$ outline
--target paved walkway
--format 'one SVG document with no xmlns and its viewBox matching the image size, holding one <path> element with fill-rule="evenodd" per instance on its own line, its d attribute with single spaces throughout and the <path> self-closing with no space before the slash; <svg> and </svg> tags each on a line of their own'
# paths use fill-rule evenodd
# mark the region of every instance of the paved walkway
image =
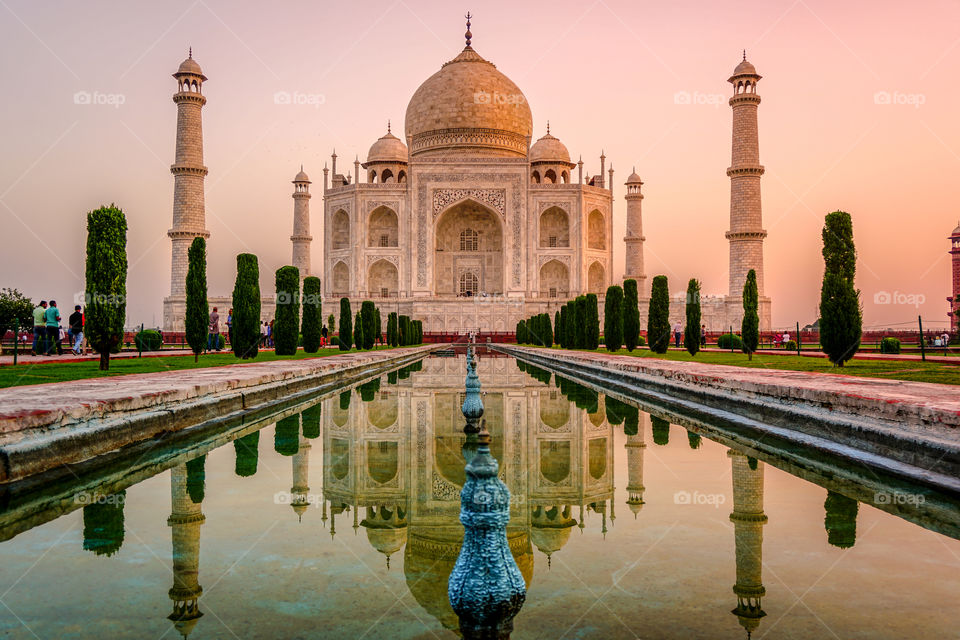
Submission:
<svg viewBox="0 0 960 640">
<path fill-rule="evenodd" d="M 77 356 L 66 350 L 63 355 L 43 356 L 36 356 L 28 354 L 18 354 L 17 366 L 72 362 L 99 361 L 99 354 L 93 353 Z M 141 357 L 148 358 L 180 356 L 193 356 L 193 352 L 189 349 L 168 349 L 163 351 L 143 352 Z M 110 360 L 119 359 L 137 358 L 140 354 L 135 351 L 124 351 L 117 354 L 111 354 Z M 0 366 L 13 365 L 13 355 L 2 355 L 0 359 Z M 208 352 L 212 354 L 223 354 L 232 353 L 230 349 Z M 261 348 L 261 351 L 272 351 L 273 347 Z M 302 351 L 302 346 L 297 349 Z M 326 347 L 320 351 L 326 351 Z"/>
<path fill-rule="evenodd" d="M 855 356 L 854 360 L 902 361 L 921 362 L 924 358 L 919 354 L 886 354 L 861 352 Z M 937 351 L 929 351 L 926 355 L 926 362 L 935 363 L 960 365 L 960 355 L 944 356 L 941 349 Z M 796 351 L 790 351 L 782 349 L 761 349 L 755 352 L 758 355 L 769 356 L 797 356 Z M 800 357 L 827 358 L 823 352 L 811 350 L 801 350 Z M 714 347 L 701 348 L 702 352 L 723 353 L 730 353 L 730 349 L 721 349 Z M 670 347 L 670 351 L 686 351 L 682 348 Z M 740 353 L 739 349 L 734 353 Z"/>
</svg>

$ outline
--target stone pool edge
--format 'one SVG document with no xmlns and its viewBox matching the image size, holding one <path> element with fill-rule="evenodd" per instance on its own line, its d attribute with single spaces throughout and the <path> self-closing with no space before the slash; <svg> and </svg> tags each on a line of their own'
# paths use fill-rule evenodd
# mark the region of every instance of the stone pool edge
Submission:
<svg viewBox="0 0 960 640">
<path fill-rule="evenodd" d="M 128 445 L 152 439 L 162 434 L 183 430 L 210 418 L 234 412 L 261 410 L 294 394 L 337 383 L 344 385 L 417 361 L 442 345 L 426 345 L 371 352 L 352 352 L 313 359 L 263 362 L 165 373 L 137 374 L 115 378 L 37 385 L 0 390 L 0 456 L 0 483 L 13 482 L 56 467 L 86 460 Z M 73 399 L 53 401 L 56 391 L 73 392 Z M 85 396 L 99 394 L 102 399 L 92 400 Z"/>
</svg>

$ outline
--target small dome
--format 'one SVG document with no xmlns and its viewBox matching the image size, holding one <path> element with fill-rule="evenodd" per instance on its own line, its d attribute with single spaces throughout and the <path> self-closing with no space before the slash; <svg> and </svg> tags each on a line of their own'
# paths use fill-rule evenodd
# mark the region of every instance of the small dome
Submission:
<svg viewBox="0 0 960 640">
<path fill-rule="evenodd" d="M 757 75 L 757 72 L 754 66 L 748 61 L 744 58 L 736 67 L 733 74 L 734 76 L 741 75 Z"/>
<path fill-rule="evenodd" d="M 960 223 L 958 223 L 958 226 L 953 230 L 951 235 L 953 236 L 960 235 Z"/>
<path fill-rule="evenodd" d="M 301 169 L 296 175 L 293 182 L 304 182 L 309 183 L 311 182 L 307 174 L 304 172 L 302 166 Z"/>
<path fill-rule="evenodd" d="M 198 63 L 192 58 L 192 50 L 191 55 L 181 63 L 177 70 L 177 74 L 189 74 L 199 76 L 203 76 L 202 70 Z"/>
<path fill-rule="evenodd" d="M 569 152 L 564 144 L 557 138 L 553 136 L 549 132 L 536 141 L 530 149 L 529 156 L 530 163 L 541 162 L 549 162 L 569 164 L 570 160 Z"/>
<path fill-rule="evenodd" d="M 377 140 L 371 147 L 368 153 L 367 159 L 367 163 L 376 162 L 391 162 L 408 163 L 408 151 L 405 144 L 388 130 L 387 134 Z"/>
<path fill-rule="evenodd" d="M 627 178 L 626 185 L 635 184 L 642 184 L 641 178 L 636 172 L 634 167 L 632 174 Z"/>
</svg>

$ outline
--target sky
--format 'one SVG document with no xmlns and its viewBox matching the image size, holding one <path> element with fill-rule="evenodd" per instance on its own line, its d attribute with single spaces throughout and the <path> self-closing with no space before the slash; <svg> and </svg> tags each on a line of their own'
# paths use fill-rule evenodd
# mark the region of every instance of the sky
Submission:
<svg viewBox="0 0 960 640">
<path fill-rule="evenodd" d="M 615 169 L 614 238 L 623 238 L 625 218 L 624 181 L 634 167 L 644 180 L 643 217 L 647 276 L 666 274 L 673 292 L 684 291 L 688 278 L 699 278 L 706 294 L 726 294 L 727 280 L 731 117 L 727 79 L 745 51 L 763 78 L 758 85 L 765 244 L 765 278 L 776 327 L 815 320 L 822 272 L 820 233 L 825 213 L 842 208 L 853 218 L 865 328 L 914 328 L 919 314 L 927 327 L 946 326 L 951 273 L 948 237 L 960 218 L 955 177 L 960 167 L 960 128 L 957 124 L 960 3 L 791 0 L 783 2 L 488 1 L 478 5 L 409 0 L 327 3 L 293 0 L 277 3 L 208 0 L 152 2 L 0 0 L 0 64 L 6 87 L 0 106 L 0 230 L 0 287 L 16 287 L 30 297 L 71 301 L 83 287 L 86 211 L 113 202 L 128 218 L 128 325 L 161 323 L 163 298 L 169 291 L 171 221 L 176 110 L 172 75 L 190 47 L 208 79 L 203 113 L 210 294 L 227 295 L 232 290 L 236 254 L 247 250 L 260 256 L 263 289 L 271 292 L 273 271 L 291 260 L 292 179 L 302 164 L 315 183 L 312 210 L 314 270 L 322 263 L 322 169 L 333 148 L 349 168 L 392 123 L 401 132 L 406 106 L 416 87 L 463 48 L 464 13 L 472 11 L 473 47 L 521 87 L 534 113 L 534 139 L 545 133 L 546 122 L 591 175 L 598 172 L 601 150 Z M 614 277 L 623 274 L 623 242 L 614 242 Z M 301 97 L 278 105 L 277 91 Z"/>
</svg>

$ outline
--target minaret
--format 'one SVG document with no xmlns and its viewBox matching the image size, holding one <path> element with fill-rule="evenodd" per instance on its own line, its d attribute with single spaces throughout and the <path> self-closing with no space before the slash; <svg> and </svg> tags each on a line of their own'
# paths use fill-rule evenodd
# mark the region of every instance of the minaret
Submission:
<svg viewBox="0 0 960 640">
<path fill-rule="evenodd" d="M 627 435 L 625 447 L 627 451 L 628 476 L 627 491 L 628 495 L 627 504 L 635 516 L 639 513 L 645 503 L 643 497 L 645 488 L 643 484 L 643 466 L 645 447 L 644 435 L 649 421 L 649 414 L 641 412 L 640 417 L 641 421 L 636 435 Z"/>
<path fill-rule="evenodd" d="M 187 484 L 188 473 L 186 464 L 171 468 L 171 514 L 166 522 L 172 529 L 173 585 L 168 594 L 173 603 L 173 613 L 168 617 L 182 637 L 186 638 L 195 626 L 202 615 L 198 606 L 198 600 L 202 593 L 202 589 L 198 582 L 200 539 L 200 528 L 205 520 L 200 503 L 194 503 L 188 491 Z"/>
<path fill-rule="evenodd" d="M 191 48 L 189 57 L 183 61 L 173 76 L 177 80 L 178 90 L 172 99 L 177 105 L 177 127 L 175 161 L 170 170 L 174 177 L 173 226 L 167 233 L 172 242 L 171 284 L 170 297 L 185 296 L 185 282 L 188 265 L 188 249 L 194 238 L 199 237 L 209 238 L 210 233 L 205 228 L 204 181 L 208 171 L 203 162 L 203 143 L 201 110 L 207 100 L 202 94 L 202 83 L 207 80 L 197 62 L 193 60 Z"/>
<path fill-rule="evenodd" d="M 293 179 L 294 189 L 292 196 L 294 200 L 293 233 L 290 239 L 292 243 L 292 265 L 299 270 L 302 286 L 302 280 L 311 274 L 310 270 L 311 266 L 310 245 L 312 239 L 310 232 L 309 201 L 311 197 L 309 187 L 311 183 L 301 164 L 301 170 Z"/>
<path fill-rule="evenodd" d="M 756 92 L 757 83 L 761 78 L 752 64 L 747 61 L 745 56 L 728 81 L 734 86 L 734 94 L 729 101 L 732 111 L 732 161 L 727 173 L 731 181 L 730 214 L 730 229 L 726 234 L 730 246 L 729 269 L 729 295 L 733 298 L 741 298 L 748 271 L 752 269 L 756 270 L 759 298 L 764 298 L 763 252 L 763 241 L 767 234 L 762 227 L 761 198 L 760 180 L 765 170 L 759 162 L 757 111 L 761 98 Z"/>
<path fill-rule="evenodd" d="M 947 315 L 952 319 L 950 321 L 951 333 L 956 332 L 960 323 L 960 221 L 957 226 L 953 231 L 949 239 L 951 242 L 951 248 L 949 252 L 952 258 L 952 295 L 946 299 L 950 304 L 950 310 Z"/>
<path fill-rule="evenodd" d="M 737 597 L 737 607 L 730 612 L 737 616 L 741 625 L 746 629 L 748 638 L 758 626 L 760 619 L 766 615 L 761 606 L 761 599 L 766 594 L 762 581 L 762 529 L 768 518 L 763 512 L 763 463 L 753 460 L 753 467 L 748 456 L 731 449 L 726 454 L 731 458 L 733 485 L 733 511 L 729 517 L 734 526 L 736 557 L 736 581 L 733 590 Z"/>
<path fill-rule="evenodd" d="M 299 447 L 297 453 L 292 456 L 292 472 L 293 484 L 290 491 L 291 495 L 291 506 L 301 521 L 303 513 L 309 508 L 309 461 L 311 446 L 310 441 L 301 434 L 299 440 Z"/>
<path fill-rule="evenodd" d="M 643 244 L 645 240 L 642 229 L 642 204 L 643 196 L 641 192 L 642 182 L 634 168 L 626 183 L 627 191 L 625 197 L 627 205 L 627 214 L 625 244 L 625 279 L 633 279 L 637 281 L 638 291 L 642 294 L 646 291 L 644 267 Z"/>
</svg>

